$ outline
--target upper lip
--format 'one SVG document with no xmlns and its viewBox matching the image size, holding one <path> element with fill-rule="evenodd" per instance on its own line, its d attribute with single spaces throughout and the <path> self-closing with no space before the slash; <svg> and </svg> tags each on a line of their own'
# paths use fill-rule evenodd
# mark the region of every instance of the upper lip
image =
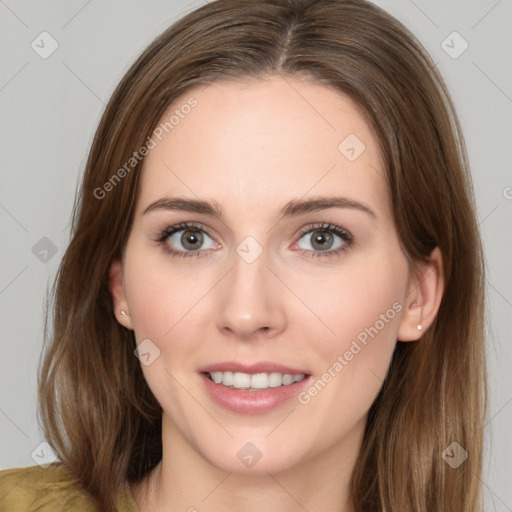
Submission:
<svg viewBox="0 0 512 512">
<path fill-rule="evenodd" d="M 218 371 L 223 372 L 239 372 L 251 374 L 278 372 L 284 374 L 309 374 L 310 372 L 306 370 L 283 365 L 278 363 L 267 361 L 262 361 L 249 364 L 235 361 L 226 361 L 224 362 L 220 362 L 207 365 L 199 369 L 199 372 L 214 372 Z"/>
</svg>

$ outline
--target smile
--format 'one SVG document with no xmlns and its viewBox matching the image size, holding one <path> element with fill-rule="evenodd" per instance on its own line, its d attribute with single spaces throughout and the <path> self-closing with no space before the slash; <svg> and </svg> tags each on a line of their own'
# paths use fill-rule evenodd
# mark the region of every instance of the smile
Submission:
<svg viewBox="0 0 512 512">
<path fill-rule="evenodd" d="M 287 386 L 301 381 L 305 378 L 305 374 L 295 374 L 275 372 L 267 373 L 255 373 L 253 374 L 241 372 L 221 371 L 207 372 L 207 374 L 212 381 L 223 386 L 249 391 L 256 391 L 271 388 L 276 388 L 282 386 Z"/>
</svg>

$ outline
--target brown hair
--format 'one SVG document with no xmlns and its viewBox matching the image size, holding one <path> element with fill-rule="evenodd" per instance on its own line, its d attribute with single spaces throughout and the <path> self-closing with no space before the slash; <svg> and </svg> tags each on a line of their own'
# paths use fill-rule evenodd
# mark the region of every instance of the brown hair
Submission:
<svg viewBox="0 0 512 512">
<path fill-rule="evenodd" d="M 40 373 L 41 416 L 47 439 L 85 491 L 93 497 L 102 510 L 114 510 L 116 497 L 126 481 L 140 481 L 161 459 L 161 408 L 148 388 L 136 356 L 133 332 L 121 327 L 114 316 L 108 281 L 110 263 L 120 258 L 131 228 L 141 166 L 141 161 L 99 200 L 97 193 L 146 141 L 171 103 L 193 85 L 273 75 L 298 76 L 332 87 L 352 97 L 374 129 L 385 165 L 395 224 L 406 255 L 413 261 L 425 261 L 436 246 L 442 250 L 445 284 L 444 294 L 436 320 L 418 343 L 397 343 L 389 373 L 369 415 L 363 445 L 353 475 L 353 499 L 357 511 L 384 511 L 475 512 L 479 509 L 486 380 L 483 339 L 483 261 L 467 159 L 459 124 L 446 88 L 434 64 L 414 36 L 396 20 L 375 5 L 361 0 L 216 0 L 190 13 L 161 34 L 140 56 L 125 75 L 108 104 L 94 138 L 73 215 L 72 239 L 62 261 L 53 291 L 53 330 Z M 442 460 L 442 452 L 455 440 L 469 453 L 469 458 L 456 470 Z"/>
</svg>

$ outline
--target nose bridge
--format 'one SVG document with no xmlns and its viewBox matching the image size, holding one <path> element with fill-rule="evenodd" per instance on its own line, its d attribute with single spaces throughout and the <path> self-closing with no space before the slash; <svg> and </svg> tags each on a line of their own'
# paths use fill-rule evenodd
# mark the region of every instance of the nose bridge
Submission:
<svg viewBox="0 0 512 512">
<path fill-rule="evenodd" d="M 234 266 L 232 275 L 234 295 L 238 295 L 247 302 L 261 303 L 268 303 L 268 292 L 267 288 L 268 282 L 267 255 L 263 253 L 253 260 L 248 260 L 238 253 L 234 259 Z"/>
<path fill-rule="evenodd" d="M 218 302 L 217 323 L 219 329 L 245 339 L 258 332 L 276 333 L 283 329 L 285 322 L 284 312 L 276 296 L 271 287 L 271 273 L 268 269 L 268 255 L 258 243 L 248 237 L 238 245 L 233 258 L 233 266 L 219 292 L 221 296 Z"/>
</svg>

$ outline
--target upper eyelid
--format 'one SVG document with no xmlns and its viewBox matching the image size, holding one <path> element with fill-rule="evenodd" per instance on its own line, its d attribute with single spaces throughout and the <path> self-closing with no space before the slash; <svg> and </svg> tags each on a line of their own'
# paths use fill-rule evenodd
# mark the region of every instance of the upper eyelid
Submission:
<svg viewBox="0 0 512 512">
<path fill-rule="evenodd" d="M 321 222 L 319 223 L 309 224 L 298 230 L 298 234 L 304 234 L 315 229 L 319 230 L 323 229 L 336 231 L 337 230 L 350 234 L 350 232 L 344 228 L 330 223 Z M 202 230 L 208 234 L 209 234 L 209 228 L 205 225 L 199 222 L 191 221 L 193 222 L 187 221 L 178 224 L 170 225 L 163 231 L 171 231 L 175 232 L 189 228 L 197 228 L 198 230 Z"/>
<path fill-rule="evenodd" d="M 346 233 L 347 235 L 352 236 L 350 232 L 346 229 L 340 226 L 334 224 L 328 223 L 316 223 L 307 225 L 298 232 L 299 236 L 309 232 L 317 230 L 323 230 Z"/>
<path fill-rule="evenodd" d="M 172 225 L 170 225 L 162 230 L 163 232 L 174 233 L 184 230 L 189 229 L 194 229 L 205 232 L 208 236 L 212 237 L 211 236 L 209 228 L 201 223 L 194 222 L 190 222 L 186 221 L 188 222 L 179 223 Z"/>
</svg>

